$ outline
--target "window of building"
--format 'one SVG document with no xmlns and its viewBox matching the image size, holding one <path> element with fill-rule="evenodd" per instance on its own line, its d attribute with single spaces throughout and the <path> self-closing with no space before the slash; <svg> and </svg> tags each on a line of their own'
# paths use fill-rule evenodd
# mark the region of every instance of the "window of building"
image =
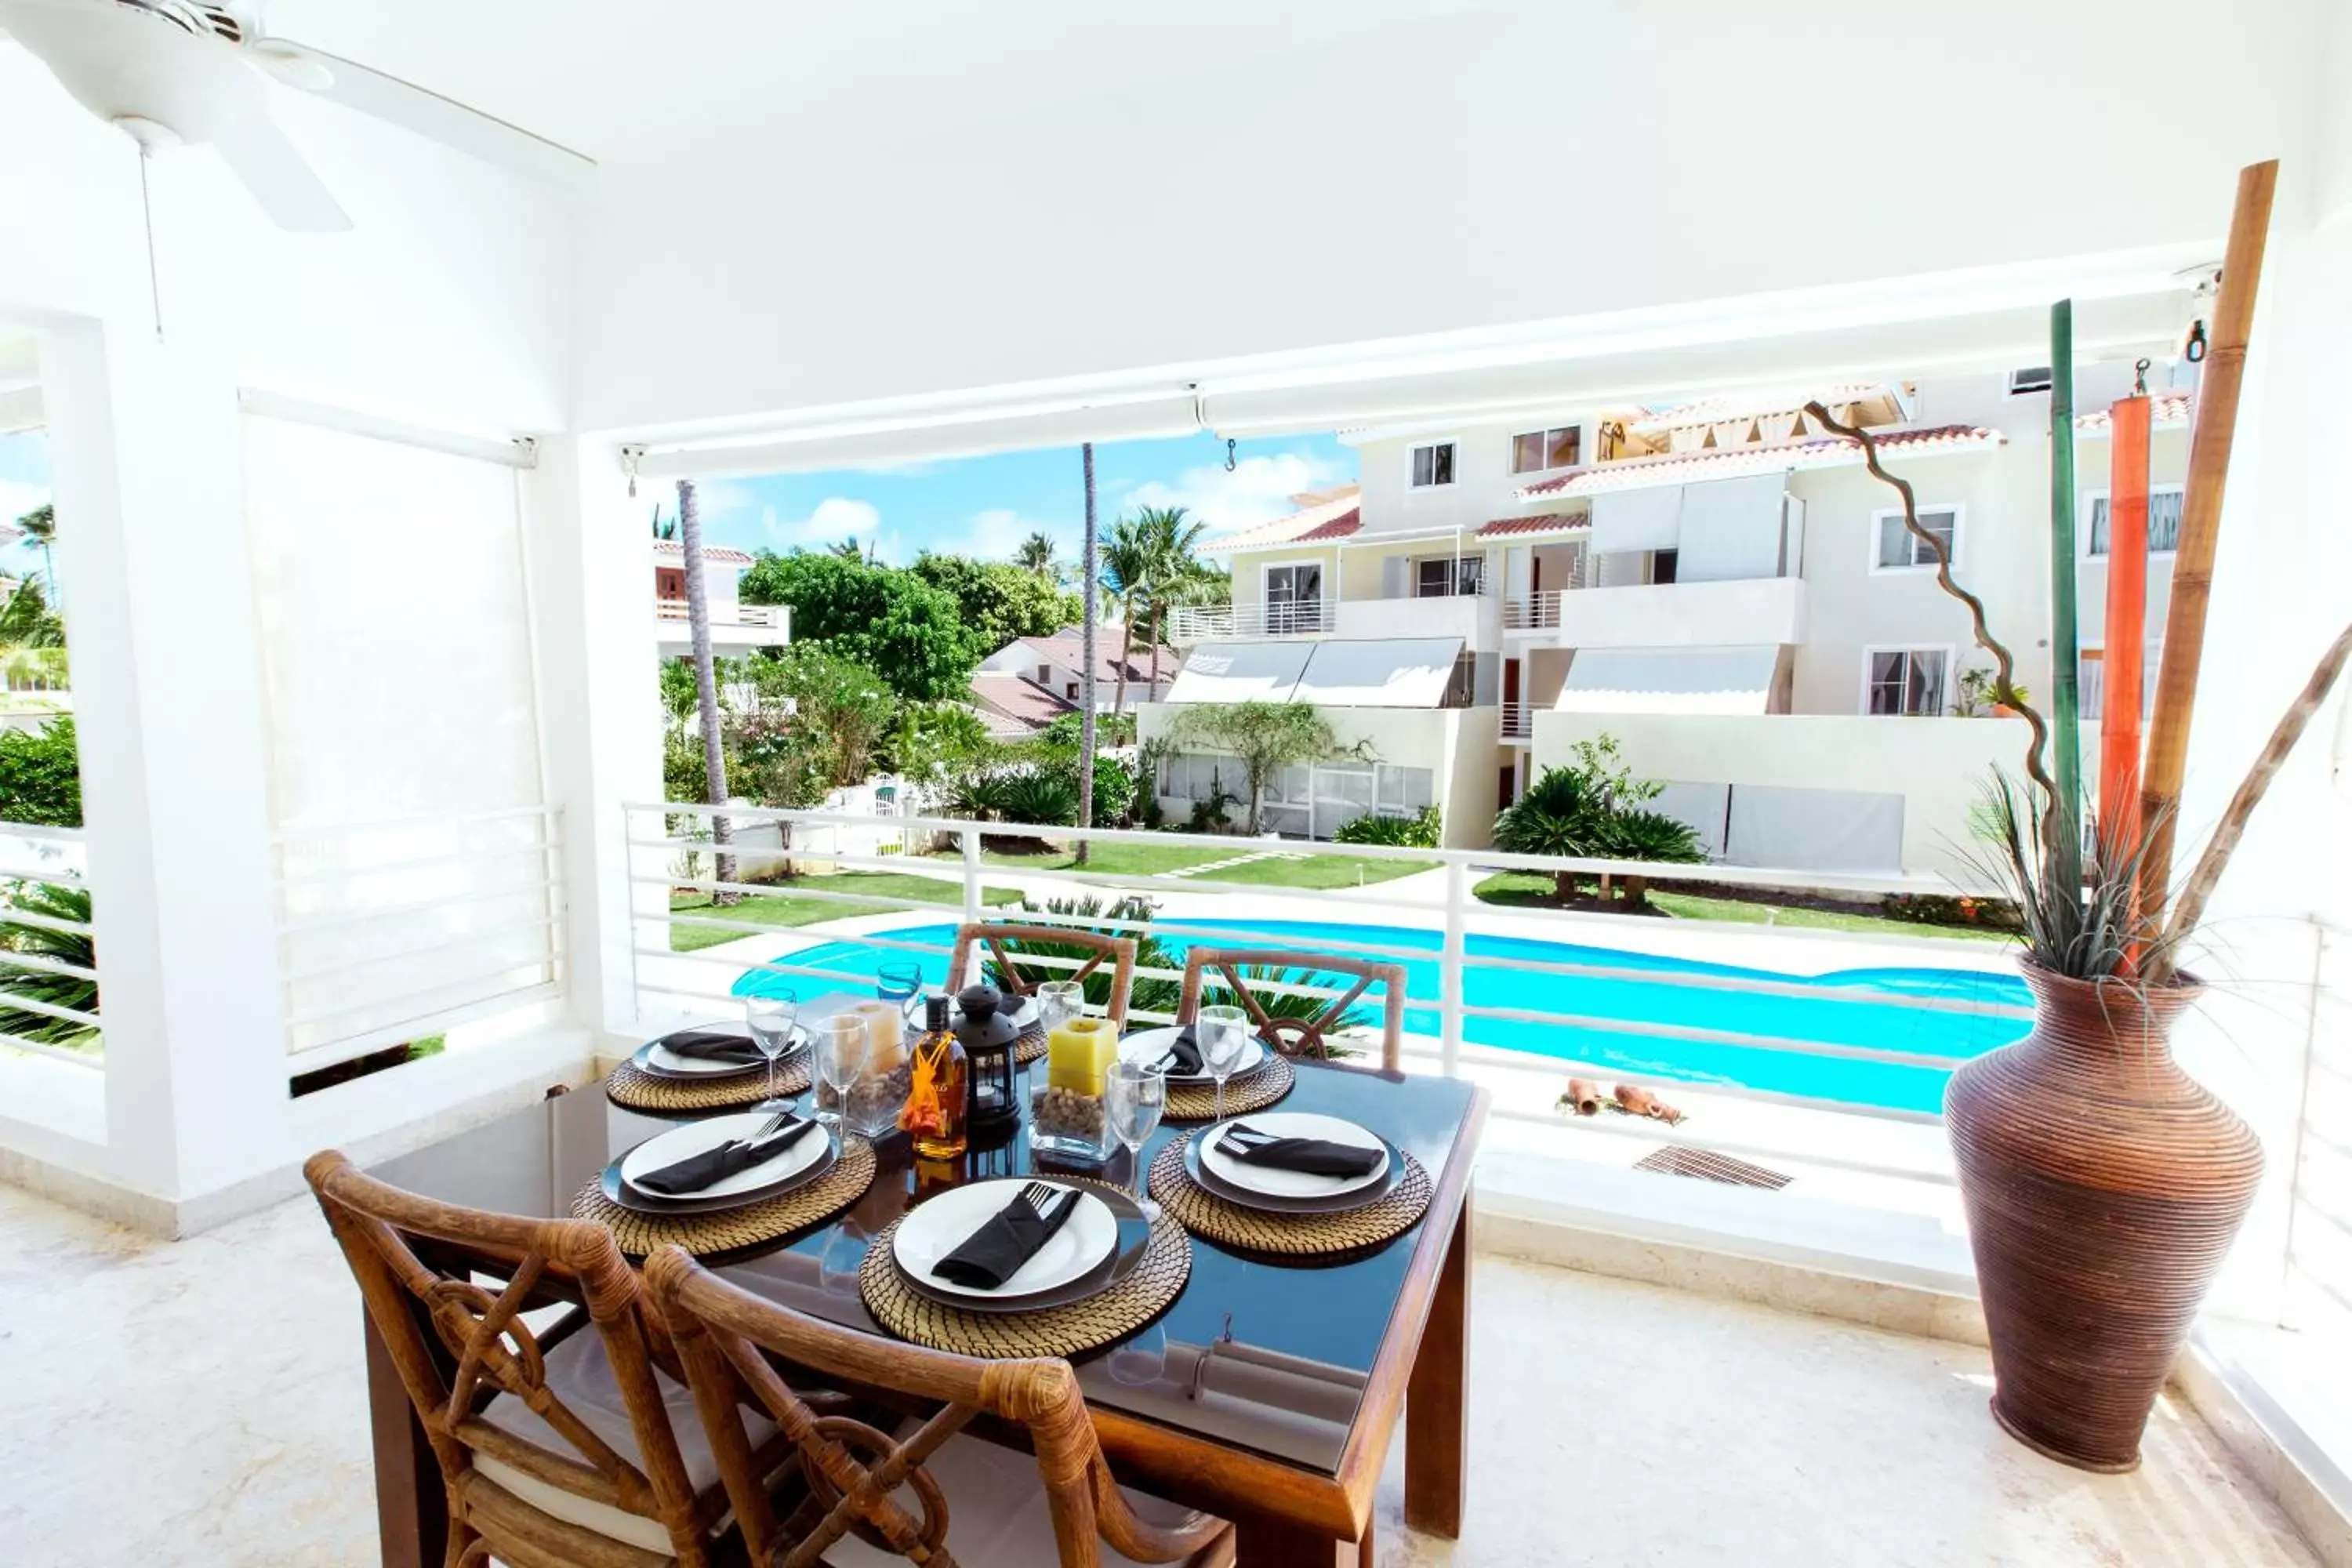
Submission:
<svg viewBox="0 0 2352 1568">
<path fill-rule="evenodd" d="M 1411 449 L 1411 485 L 1414 488 L 1426 488 L 1450 485 L 1454 482 L 1454 443 L 1448 441 L 1417 446 Z"/>
<path fill-rule="evenodd" d="M 1081 691 L 1081 683 L 1076 681 L 1066 682 L 1065 690 L 1066 698 L 1074 700 L 1079 698 Z"/>
<path fill-rule="evenodd" d="M 1264 577 L 1264 594 L 1268 633 L 1276 634 L 1322 629 L 1322 564 L 1310 562 L 1266 567 Z"/>
<path fill-rule="evenodd" d="M 1036 667 L 1036 679 L 1039 684 L 1048 686 L 1052 684 L 1052 669 L 1049 664 L 1041 664 Z"/>
<path fill-rule="evenodd" d="M 1934 716 L 1945 711 L 1946 672 L 1949 656 L 1948 648 L 1873 648 L 1865 651 L 1864 713 L 1871 715 Z"/>
<path fill-rule="evenodd" d="M 1415 597 L 1476 595 L 1482 592 L 1485 560 L 1482 555 L 1430 557 L 1416 563 Z"/>
<path fill-rule="evenodd" d="M 1512 472 L 1520 474 L 1576 466 L 1579 461 L 1580 434 L 1579 426 L 1570 426 L 1522 433 L 1512 437 Z"/>
<path fill-rule="evenodd" d="M 2015 369 L 2009 373 L 2007 389 L 2010 395 L 2021 395 L 2051 391 L 2053 384 L 2053 374 L 2051 367 L 2046 365 Z"/>
<path fill-rule="evenodd" d="M 2150 555 L 2172 553 L 2177 548 L 2184 496 L 2183 487 L 2177 485 L 2150 487 L 2148 519 L 2148 549 Z M 2085 557 L 2103 558 L 2108 553 L 2109 524 L 2109 495 L 2105 490 L 2088 492 L 2084 499 L 2084 516 L 2082 528 Z"/>
<path fill-rule="evenodd" d="M 1874 511 L 1873 571 L 1900 571 L 1919 568 L 1933 569 L 1936 563 L 1935 552 L 1906 528 L 1903 512 L 1898 510 Z M 1940 541 L 1957 568 L 1960 559 L 1961 508 L 1952 505 L 1917 508 L 1918 523 Z"/>
<path fill-rule="evenodd" d="M 2086 721 L 2104 718 L 2105 670 L 2104 648 L 2087 647 L 2078 652 L 2078 707 L 2080 718 Z M 2144 721 L 2153 709 L 2160 665 L 2161 642 L 2150 642 L 2144 656 L 2140 710 Z"/>
</svg>

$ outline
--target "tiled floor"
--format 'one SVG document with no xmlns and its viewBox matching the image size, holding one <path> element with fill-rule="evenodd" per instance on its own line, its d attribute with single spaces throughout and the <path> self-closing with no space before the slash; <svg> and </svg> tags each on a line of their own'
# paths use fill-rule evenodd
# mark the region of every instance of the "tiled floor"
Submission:
<svg viewBox="0 0 2352 1568">
<path fill-rule="evenodd" d="M 2189 1412 L 2160 1409 L 2137 1476 L 2091 1478 L 2046 1462 L 2002 1438 L 1986 1415 L 1987 1365 L 1981 1351 L 1489 1257 L 1475 1274 L 1472 1473 L 1465 1536 L 1456 1543 L 1410 1536 L 1397 1523 L 1402 1469 L 1393 1463 L 1381 1496 L 1381 1563 L 1531 1568 L 1538 1564 L 2041 1565 L 2209 1568 L 2315 1562 Z M 183 1244 L 152 1244 L 6 1188 L 0 1191 L 0 1560 L 62 1568 L 103 1564 L 334 1568 L 374 1562 L 355 1294 L 313 1208 L 295 1202 Z"/>
</svg>

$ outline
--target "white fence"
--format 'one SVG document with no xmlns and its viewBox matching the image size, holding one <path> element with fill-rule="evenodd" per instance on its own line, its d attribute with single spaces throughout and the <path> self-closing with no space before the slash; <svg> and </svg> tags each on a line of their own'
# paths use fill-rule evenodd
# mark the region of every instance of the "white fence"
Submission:
<svg viewBox="0 0 2352 1568">
<path fill-rule="evenodd" d="M 9 886 L 0 896 L 0 922 L 16 928 L 19 939 L 0 947 L 0 1010 L 18 1015 L 14 1027 L 0 1027 L 0 1047 L 40 1055 L 91 1069 L 103 1068 L 103 1037 L 81 1033 L 101 1029 L 97 996 L 87 1008 L 57 1000 L 60 993 L 77 994 L 100 981 L 93 950 L 87 964 L 56 952 L 28 951 L 36 945 L 70 952 L 94 943 L 94 924 L 77 914 L 75 894 L 87 895 L 85 830 L 0 822 L 0 882 Z M 44 898 L 47 910 L 26 907 L 28 896 L 44 888 L 66 896 Z M 31 1038 L 27 1031 L 66 1038 Z"/>
<path fill-rule="evenodd" d="M 1761 888 L 1798 885 L 1860 893 L 1949 891 L 1927 879 L 1783 872 L 1108 830 L 1085 835 L 1090 845 L 1194 848 L 1247 863 L 1302 866 L 1318 859 L 1412 863 L 1425 874 L 1372 887 L 1267 886 L 1221 880 L 1219 865 L 1154 873 L 1067 868 L 1024 872 L 985 856 L 982 836 L 1023 831 L 1014 826 L 917 817 L 888 818 L 887 827 L 948 847 L 935 857 L 812 852 L 808 828 L 881 826 L 872 817 L 725 808 L 740 836 L 755 821 L 791 824 L 803 847 L 742 849 L 736 880 L 683 875 L 682 856 L 708 852 L 707 839 L 673 831 L 672 823 L 719 814 L 709 806 L 670 803 L 626 807 L 636 915 L 632 951 L 636 987 L 647 1016 L 731 1009 L 765 975 L 862 990 L 873 961 L 903 956 L 928 963 L 939 984 L 951 944 L 944 926 L 994 918 L 984 890 L 995 883 L 1049 878 L 1054 889 L 1101 899 L 1218 894 L 1216 913 L 1139 919 L 1015 910 L 1018 920 L 1299 951 L 1297 968 L 1264 989 L 1331 997 L 1312 973 L 1317 951 L 1399 963 L 1408 966 L 1408 1066 L 1449 1075 L 1539 1074 L 1552 1086 L 1577 1070 L 1613 1082 L 1628 1079 L 1722 1098 L 1903 1124 L 1937 1121 L 1941 1076 L 1983 1048 L 2024 1034 L 2032 1013 L 2014 978 L 1958 969 L 1949 986 L 1841 984 L 1628 952 L 1591 952 L 1628 925 L 1619 916 L 1499 909 L 1473 896 L 1475 879 L 1497 869 L 1645 877 L 1654 886 L 1683 877 Z M 841 906 L 841 914 L 930 917 L 803 935 L 709 906 L 673 911 L 673 890 L 774 895 L 754 879 L 759 861 L 785 857 L 837 869 L 912 873 L 939 882 L 937 892 L 911 897 L 794 881 L 790 898 Z M 1762 1152 L 1835 1169 L 1948 1184 L 1948 1171 L 1825 1150 L 1759 1149 L 1723 1134 L 1719 1124 L 1690 1143 L 1724 1153 Z M 1684 1139 L 1658 1123 L 1604 1118 L 1577 1127 L 1671 1143 Z M 1555 1113 L 1524 1095 L 1496 1103 L 1497 1117 L 1559 1125 Z M 1832 1079 L 1906 1074 L 1904 1093 L 1872 1095 Z M 1181 969 L 1143 963 L 1137 982 L 1181 982 Z M 1168 1022 L 1171 1011 L 1138 1001 L 1130 1017 Z M 1887 966 L 1923 962 L 1908 946 L 1888 952 Z M 1753 939 L 1756 928 L 1710 926 L 1732 942 Z M 678 952 L 674 931 L 714 945 Z M 811 964 L 806 947 L 836 943 Z M 845 965 L 841 942 L 865 953 Z"/>
<path fill-rule="evenodd" d="M 286 1043 L 291 1072 L 303 1073 L 445 1030 L 455 1024 L 560 994 L 563 963 L 561 813 L 552 807 L 519 808 L 345 824 L 279 834 L 274 843 L 278 926 Z"/>
</svg>

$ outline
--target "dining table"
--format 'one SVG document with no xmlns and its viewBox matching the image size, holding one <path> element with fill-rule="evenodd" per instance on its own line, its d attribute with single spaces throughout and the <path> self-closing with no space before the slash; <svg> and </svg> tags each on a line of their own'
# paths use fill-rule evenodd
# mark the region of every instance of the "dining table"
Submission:
<svg viewBox="0 0 2352 1568">
<path fill-rule="evenodd" d="M 1350 1563 L 1371 1561 L 1372 1497 L 1402 1415 L 1405 1522 L 1442 1538 L 1458 1535 L 1465 1481 L 1471 1170 L 1487 1109 L 1487 1092 L 1465 1079 L 1386 1071 L 1346 1060 L 1295 1062 L 1295 1085 L 1277 1108 L 1345 1118 L 1381 1134 L 1427 1169 L 1433 1196 L 1412 1226 L 1381 1245 L 1344 1255 L 1284 1258 L 1237 1250 L 1192 1236 L 1191 1272 L 1171 1305 L 1140 1331 L 1074 1362 L 1108 1461 L 1120 1482 L 1233 1521 L 1243 1564 Z M 878 1139 L 874 1182 L 852 1206 L 814 1226 L 747 1251 L 701 1259 L 739 1286 L 801 1312 L 882 1335 L 860 1298 L 858 1273 L 870 1241 L 909 1208 L 957 1182 L 1038 1173 L 1085 1174 L 1128 1185 L 1160 1149 L 1202 1124 L 1161 1124 L 1132 1161 L 1121 1151 L 1093 1170 L 1029 1148 L 1025 1123 L 1007 1139 L 946 1162 L 917 1158 L 903 1133 Z M 598 1080 L 373 1165 L 375 1176 L 415 1194 L 469 1207 L 537 1217 L 567 1215 L 572 1196 L 616 1157 L 677 1121 L 613 1104 Z M 417 1568 L 444 1561 L 445 1494 L 435 1459 L 390 1358 L 370 1326 L 365 1349 L 383 1559 L 388 1568 Z M 846 1004 L 841 995 L 803 1008 L 806 1016 Z"/>
</svg>

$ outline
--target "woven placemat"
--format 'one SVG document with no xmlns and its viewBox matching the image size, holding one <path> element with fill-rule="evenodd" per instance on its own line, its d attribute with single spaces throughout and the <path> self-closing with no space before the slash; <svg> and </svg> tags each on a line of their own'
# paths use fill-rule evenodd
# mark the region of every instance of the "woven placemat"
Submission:
<svg viewBox="0 0 2352 1568">
<path fill-rule="evenodd" d="M 1189 1279 L 1192 1248 L 1182 1226 L 1165 1215 L 1151 1226 L 1144 1254 L 1132 1272 L 1112 1289 L 1079 1302 L 1034 1312 L 994 1313 L 962 1310 L 931 1301 L 908 1289 L 892 1259 L 891 1238 L 903 1216 L 871 1240 L 858 1276 L 866 1307 L 882 1327 L 900 1338 L 937 1349 L 990 1359 L 1074 1355 L 1108 1346 L 1144 1328 L 1173 1301 Z M 1055 1180 L 1081 1186 L 1094 1184 L 1056 1175 Z"/>
<path fill-rule="evenodd" d="M 1222 1245 L 1256 1252 L 1290 1256 L 1307 1256 L 1341 1253 L 1381 1245 L 1418 1223 L 1432 1199 L 1433 1184 L 1425 1169 L 1412 1155 L 1399 1151 L 1404 1163 L 1403 1177 L 1385 1197 L 1362 1208 L 1339 1214 L 1276 1214 L 1234 1204 L 1201 1188 L 1184 1169 L 1188 1139 L 1166 1143 L 1149 1169 L 1150 1190 L 1165 1210 L 1193 1233 Z"/>
<path fill-rule="evenodd" d="M 628 1110 L 655 1113 L 712 1110 L 755 1105 L 770 1097 L 765 1068 L 694 1081 L 653 1077 L 625 1062 L 614 1068 L 605 1080 L 606 1092 L 612 1102 Z M 776 1074 L 777 1095 L 783 1098 L 797 1096 L 809 1089 L 811 1051 L 803 1049 L 781 1065 Z"/>
<path fill-rule="evenodd" d="M 1245 1078 L 1228 1080 L 1224 1096 L 1224 1114 L 1234 1116 L 1265 1110 L 1285 1098 L 1294 1087 L 1295 1076 L 1290 1061 L 1280 1053 L 1268 1051 L 1266 1063 Z M 1214 1085 L 1169 1085 L 1162 1119 L 1170 1121 L 1209 1121 L 1216 1115 L 1217 1098 Z"/>
<path fill-rule="evenodd" d="M 826 1174 L 781 1195 L 736 1208 L 706 1215 L 652 1215 L 624 1208 L 604 1195 L 600 1177 L 591 1179 L 571 1199 L 572 1215 L 606 1224 L 625 1254 L 641 1258 L 660 1246 L 674 1244 L 695 1255 L 718 1254 L 764 1245 L 824 1220 L 856 1202 L 872 1184 L 877 1163 L 870 1142 L 852 1133 L 845 1141 L 840 1158 Z"/>
</svg>

